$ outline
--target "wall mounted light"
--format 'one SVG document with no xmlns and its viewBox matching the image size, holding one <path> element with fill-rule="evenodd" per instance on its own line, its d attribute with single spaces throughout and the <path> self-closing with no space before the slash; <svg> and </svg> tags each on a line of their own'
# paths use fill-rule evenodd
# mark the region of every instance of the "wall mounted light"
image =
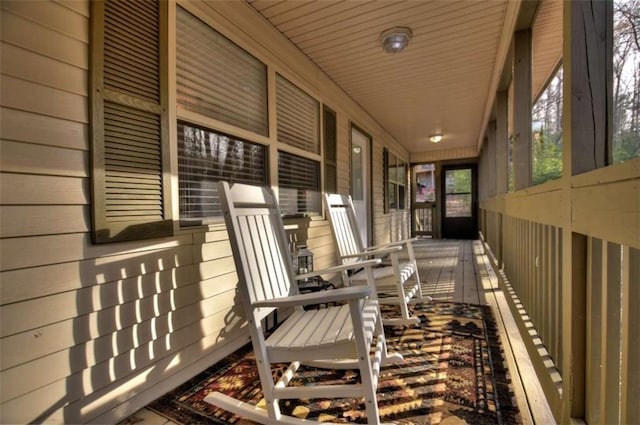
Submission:
<svg viewBox="0 0 640 425">
<path fill-rule="evenodd" d="M 381 32 L 380 41 L 384 51 L 388 53 L 398 53 L 405 49 L 413 35 L 411 29 L 407 27 L 395 27 Z"/>
<path fill-rule="evenodd" d="M 442 141 L 442 134 L 436 134 L 429 136 L 429 140 L 433 143 L 440 143 L 438 142 Z"/>
</svg>

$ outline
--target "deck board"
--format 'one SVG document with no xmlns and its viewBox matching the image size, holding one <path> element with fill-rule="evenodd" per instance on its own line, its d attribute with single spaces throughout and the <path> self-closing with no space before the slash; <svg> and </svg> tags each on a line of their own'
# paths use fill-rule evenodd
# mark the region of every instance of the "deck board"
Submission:
<svg viewBox="0 0 640 425">
<path fill-rule="evenodd" d="M 425 239 L 417 242 L 415 246 L 420 276 L 423 282 L 423 292 L 437 301 L 448 301 L 487 305 L 491 307 L 496 319 L 504 354 L 512 379 L 514 393 L 524 424 L 551 424 L 556 423 L 545 397 L 522 339 L 503 292 L 498 283 L 498 277 L 492 267 L 487 254 L 481 241 L 461 240 L 439 240 Z"/>
</svg>

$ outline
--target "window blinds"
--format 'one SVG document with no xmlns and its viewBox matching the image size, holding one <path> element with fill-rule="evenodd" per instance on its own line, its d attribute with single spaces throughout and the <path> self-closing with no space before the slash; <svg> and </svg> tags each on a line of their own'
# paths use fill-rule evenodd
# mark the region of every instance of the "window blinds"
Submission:
<svg viewBox="0 0 640 425">
<path fill-rule="evenodd" d="M 285 144 L 299 148 L 305 151 L 318 154 L 320 153 L 319 133 L 319 115 L 320 107 L 319 102 L 291 83 L 279 74 L 276 75 L 276 93 L 277 127 L 278 141 Z"/>
<path fill-rule="evenodd" d="M 177 101 L 184 108 L 258 134 L 268 136 L 267 74 L 267 66 L 200 20 L 183 9 L 178 7 L 177 15 Z"/>
<path fill-rule="evenodd" d="M 278 170 L 279 202 L 281 210 L 284 214 L 321 214 L 320 174 L 320 163 L 312 160 L 281 151 L 278 151 Z"/>
<path fill-rule="evenodd" d="M 217 182 L 221 180 L 258 185 L 263 185 L 267 184 L 266 171 L 267 152 L 265 146 L 237 139 L 186 123 L 178 122 L 178 131 L 179 203 L 181 224 L 199 224 L 203 222 L 202 218 L 217 217 L 222 216 L 217 188 Z"/>
</svg>

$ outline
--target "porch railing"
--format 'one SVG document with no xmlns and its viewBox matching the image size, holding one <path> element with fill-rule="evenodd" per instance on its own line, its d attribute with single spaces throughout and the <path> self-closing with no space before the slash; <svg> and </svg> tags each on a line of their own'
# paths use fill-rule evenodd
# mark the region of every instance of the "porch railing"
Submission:
<svg viewBox="0 0 640 425">
<path fill-rule="evenodd" d="M 599 169 L 585 174 L 481 201 L 480 226 L 484 240 L 491 250 L 496 267 L 501 271 L 501 283 L 520 328 L 537 374 L 553 412 L 559 422 L 565 422 L 570 418 L 582 418 L 588 423 L 633 423 L 640 415 L 640 403 L 636 402 L 640 389 L 640 244 L 640 159 L 628 163 Z"/>
</svg>

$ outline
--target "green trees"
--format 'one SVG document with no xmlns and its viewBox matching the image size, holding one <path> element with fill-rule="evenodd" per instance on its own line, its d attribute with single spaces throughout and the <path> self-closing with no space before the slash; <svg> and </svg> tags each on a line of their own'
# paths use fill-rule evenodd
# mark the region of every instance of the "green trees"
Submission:
<svg viewBox="0 0 640 425">
<path fill-rule="evenodd" d="M 561 177 L 563 168 L 562 159 L 562 111 L 563 99 L 562 95 L 563 79 L 563 70 L 561 66 L 535 103 L 532 110 L 532 133 L 533 137 L 532 144 L 532 184 L 537 185 Z"/>
<path fill-rule="evenodd" d="M 613 83 L 613 133 L 612 156 L 613 163 L 619 163 L 640 156 L 640 11 L 640 0 L 614 0 Z"/>
</svg>

